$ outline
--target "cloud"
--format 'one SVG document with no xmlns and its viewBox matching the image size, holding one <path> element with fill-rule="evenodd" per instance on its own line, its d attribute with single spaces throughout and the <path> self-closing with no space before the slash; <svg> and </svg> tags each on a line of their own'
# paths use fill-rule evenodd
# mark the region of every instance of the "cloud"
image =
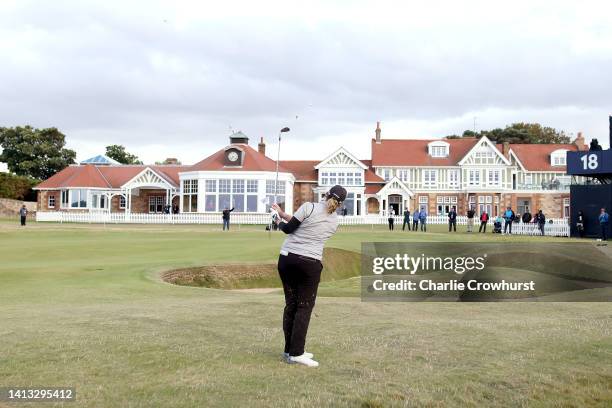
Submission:
<svg viewBox="0 0 612 408">
<path fill-rule="evenodd" d="M 230 128 L 246 132 L 253 141 L 263 136 L 272 143 L 280 126 L 293 127 L 284 149 L 285 158 L 322 157 L 340 144 L 366 158 L 376 120 L 382 120 L 384 137 L 438 137 L 472 128 L 474 115 L 479 128 L 502 127 L 514 121 L 535 121 L 571 132 L 581 131 L 607 141 L 612 49 L 612 29 L 607 20 L 612 7 L 604 2 L 570 5 L 556 2 L 514 2 L 502 6 L 488 2 L 305 2 L 152 2 L 8 1 L 0 4 L 0 77 L 5 85 L 0 90 L 0 123 L 5 126 L 28 124 L 40 127 L 57 126 L 65 133 L 81 159 L 102 152 L 106 144 L 120 143 L 149 162 L 176 155 L 185 163 L 197 161 L 226 144 Z"/>
</svg>

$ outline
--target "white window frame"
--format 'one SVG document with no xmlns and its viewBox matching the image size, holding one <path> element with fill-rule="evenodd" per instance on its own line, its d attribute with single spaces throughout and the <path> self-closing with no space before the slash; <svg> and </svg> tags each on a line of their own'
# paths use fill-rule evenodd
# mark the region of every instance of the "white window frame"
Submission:
<svg viewBox="0 0 612 408">
<path fill-rule="evenodd" d="M 423 169 L 422 178 L 423 187 L 436 187 L 438 183 L 438 170 L 436 169 Z"/>
<path fill-rule="evenodd" d="M 125 209 L 126 207 L 126 197 L 122 195 L 120 195 L 119 198 L 119 209 Z"/>
<path fill-rule="evenodd" d="M 56 203 L 55 194 L 48 195 L 47 208 L 55 208 Z"/>
<path fill-rule="evenodd" d="M 419 204 L 428 204 L 428 196 L 419 196 Z"/>
<path fill-rule="evenodd" d="M 481 170 L 477 169 L 472 169 L 468 170 L 468 185 L 471 186 L 480 186 L 480 180 Z"/>
<path fill-rule="evenodd" d="M 488 170 L 488 185 L 493 186 L 500 186 L 501 184 L 501 170 L 497 169 L 490 169 L 492 170 Z"/>
<path fill-rule="evenodd" d="M 447 176 L 447 181 L 449 186 L 452 187 L 458 187 L 459 185 L 459 170 L 453 169 L 448 171 Z"/>
</svg>

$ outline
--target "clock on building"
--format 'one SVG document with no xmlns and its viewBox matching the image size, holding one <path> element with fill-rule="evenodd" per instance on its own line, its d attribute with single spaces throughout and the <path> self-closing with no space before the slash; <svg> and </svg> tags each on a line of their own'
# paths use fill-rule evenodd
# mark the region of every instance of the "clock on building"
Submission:
<svg viewBox="0 0 612 408">
<path fill-rule="evenodd" d="M 229 161 L 234 162 L 236 162 L 239 158 L 239 156 L 237 152 L 235 151 L 230 151 L 227 156 Z"/>
</svg>

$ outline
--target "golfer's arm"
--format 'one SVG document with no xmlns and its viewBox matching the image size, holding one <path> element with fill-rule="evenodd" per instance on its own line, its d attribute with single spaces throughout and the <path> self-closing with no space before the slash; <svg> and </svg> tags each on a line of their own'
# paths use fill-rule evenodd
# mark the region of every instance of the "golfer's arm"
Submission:
<svg viewBox="0 0 612 408">
<path fill-rule="evenodd" d="M 282 222 L 279 224 L 279 228 L 286 234 L 290 234 L 297 230 L 301 223 L 297 218 L 293 217 L 286 223 Z"/>
</svg>

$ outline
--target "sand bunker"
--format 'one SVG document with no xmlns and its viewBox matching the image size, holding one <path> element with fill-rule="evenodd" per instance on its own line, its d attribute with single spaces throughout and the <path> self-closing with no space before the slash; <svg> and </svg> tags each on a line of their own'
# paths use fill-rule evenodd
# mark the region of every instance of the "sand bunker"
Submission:
<svg viewBox="0 0 612 408">
<path fill-rule="evenodd" d="M 265 264 L 214 264 L 173 270 L 162 273 L 161 278 L 167 282 L 179 285 L 205 287 L 223 289 L 265 289 L 271 291 L 282 286 L 278 275 L 276 262 Z M 322 281 L 328 281 L 344 279 L 359 275 L 360 261 L 360 254 L 350 251 L 332 248 L 326 248 L 324 252 Z"/>
</svg>

